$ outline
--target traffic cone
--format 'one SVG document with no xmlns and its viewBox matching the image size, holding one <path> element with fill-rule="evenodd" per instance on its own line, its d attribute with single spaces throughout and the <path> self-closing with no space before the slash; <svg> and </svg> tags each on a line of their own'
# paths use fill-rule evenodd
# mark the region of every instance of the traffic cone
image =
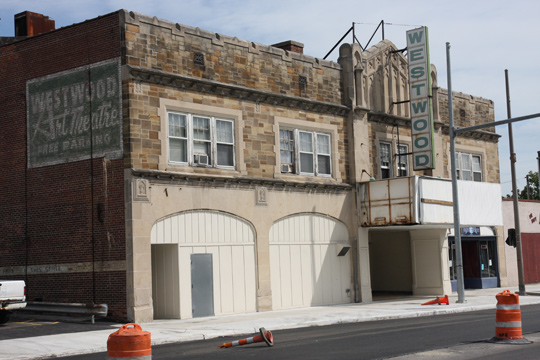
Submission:
<svg viewBox="0 0 540 360">
<path fill-rule="evenodd" d="M 428 305 L 437 304 L 439 305 L 444 304 L 449 305 L 449 300 L 447 295 L 443 296 L 445 297 L 440 298 L 438 297 L 434 300 L 432 300 L 422 304 L 420 305 Z"/>
<path fill-rule="evenodd" d="M 440 300 L 439 304 L 444 304 L 449 305 L 449 300 L 447 295 L 446 295 L 442 298 L 440 298 Z"/>
<path fill-rule="evenodd" d="M 261 342 L 265 341 L 268 346 L 273 346 L 273 336 L 271 332 L 267 331 L 263 328 L 259 328 L 261 329 L 259 330 L 260 334 L 253 337 L 243 339 L 227 343 L 225 343 L 222 345 L 218 346 L 218 348 L 228 348 L 230 347 L 243 345 L 253 343 Z"/>
</svg>

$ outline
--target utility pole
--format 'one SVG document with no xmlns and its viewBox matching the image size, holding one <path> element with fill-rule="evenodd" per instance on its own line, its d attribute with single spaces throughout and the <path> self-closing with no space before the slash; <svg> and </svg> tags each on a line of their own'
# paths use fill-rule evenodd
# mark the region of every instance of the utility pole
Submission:
<svg viewBox="0 0 540 360">
<path fill-rule="evenodd" d="M 460 218 L 458 196 L 456 161 L 455 150 L 455 134 L 453 110 L 453 102 L 451 80 L 450 49 L 450 43 L 446 42 L 447 66 L 448 98 L 450 137 L 450 149 L 451 161 L 452 183 L 453 206 L 454 226 L 454 234 L 456 253 L 455 266 L 457 278 L 457 288 L 458 298 L 457 303 L 465 303 L 464 278 L 463 270 L 462 249 L 461 239 Z"/>
<path fill-rule="evenodd" d="M 518 197 L 515 165 L 516 159 L 516 155 L 514 151 L 512 123 L 508 123 L 508 128 L 510 151 L 512 186 L 513 196 L 514 218 L 514 223 L 516 238 L 516 248 L 518 271 L 519 290 L 517 294 L 526 295 L 524 280 L 524 272 L 522 250 L 520 226 Z M 507 101 L 507 113 L 508 119 L 511 119 L 511 114 L 510 97 L 508 75 L 508 71 L 506 68 L 505 73 L 505 77 Z"/>
<path fill-rule="evenodd" d="M 505 69 L 508 112 L 508 119 L 461 128 L 455 128 L 453 118 L 451 77 L 450 62 L 450 43 L 446 43 L 447 48 L 448 96 L 450 128 L 450 144 L 452 175 L 453 206 L 454 218 L 454 227 L 456 246 L 456 257 L 458 302 L 465 302 L 464 298 L 463 269 L 461 242 L 461 236 L 459 220 L 459 211 L 457 181 L 457 176 L 455 168 L 455 137 L 464 133 L 490 127 L 508 124 L 510 142 L 511 164 L 513 185 L 514 203 L 514 217 L 516 237 L 516 250 L 518 259 L 519 295 L 526 295 L 524 281 L 522 255 L 521 239 L 517 193 L 517 188 L 515 178 L 515 155 L 513 147 L 512 123 L 536 118 L 540 118 L 540 113 L 536 113 L 511 119 L 508 78 L 507 70 Z M 539 174 L 540 172 L 540 151 L 538 151 Z"/>
<path fill-rule="evenodd" d="M 529 176 L 528 174 L 524 177 L 526 178 L 527 194 L 527 200 L 530 200 L 530 190 L 529 185 L 530 187 L 529 180 Z"/>
<path fill-rule="evenodd" d="M 538 178 L 539 186 L 538 188 L 540 193 L 540 151 L 537 151 L 537 155 L 538 155 L 537 159 L 538 163 Z"/>
</svg>

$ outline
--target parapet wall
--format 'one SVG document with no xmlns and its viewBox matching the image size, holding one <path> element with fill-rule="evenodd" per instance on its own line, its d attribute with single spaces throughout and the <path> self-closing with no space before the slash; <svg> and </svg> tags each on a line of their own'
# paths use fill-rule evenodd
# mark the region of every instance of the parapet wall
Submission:
<svg viewBox="0 0 540 360">
<path fill-rule="evenodd" d="M 132 12 L 123 11 L 124 20 L 126 25 L 125 42 L 127 65 L 198 78 L 291 96 L 296 96 L 324 102 L 341 104 L 342 100 L 340 82 L 340 64 L 315 58 L 309 56 L 216 33 Z"/>
</svg>

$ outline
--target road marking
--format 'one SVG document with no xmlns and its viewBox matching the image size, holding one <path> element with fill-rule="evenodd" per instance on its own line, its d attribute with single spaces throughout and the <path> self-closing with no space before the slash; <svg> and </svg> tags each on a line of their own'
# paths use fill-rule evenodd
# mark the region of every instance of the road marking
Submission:
<svg viewBox="0 0 540 360">
<path fill-rule="evenodd" d="M 17 322 L 12 322 L 15 324 L 33 325 L 39 326 L 46 325 L 50 325 L 59 324 L 59 322 L 54 322 L 40 323 L 34 322 L 35 320 L 33 319 L 31 319 L 29 320 Z"/>
</svg>

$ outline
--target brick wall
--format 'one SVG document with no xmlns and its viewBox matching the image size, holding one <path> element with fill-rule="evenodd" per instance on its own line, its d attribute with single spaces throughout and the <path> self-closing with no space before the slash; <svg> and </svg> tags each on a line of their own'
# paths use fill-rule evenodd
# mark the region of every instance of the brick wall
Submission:
<svg viewBox="0 0 540 360">
<path fill-rule="evenodd" d="M 107 303 L 113 318 L 126 318 L 125 271 L 111 270 L 110 265 L 126 263 L 124 211 L 123 161 L 98 159 L 83 161 L 26 169 L 26 81 L 32 79 L 121 56 L 121 37 L 118 13 L 113 13 L 96 19 L 0 47 L 0 110 L 3 114 L 0 147 L 0 164 L 4 170 L 1 178 L 2 190 L 0 197 L 0 221 L 2 228 L 0 235 L 0 277 L 8 279 L 23 279 L 27 281 L 28 301 L 38 300 L 58 302 L 85 302 Z M 102 217 L 98 219 L 98 203 Z"/>
</svg>

